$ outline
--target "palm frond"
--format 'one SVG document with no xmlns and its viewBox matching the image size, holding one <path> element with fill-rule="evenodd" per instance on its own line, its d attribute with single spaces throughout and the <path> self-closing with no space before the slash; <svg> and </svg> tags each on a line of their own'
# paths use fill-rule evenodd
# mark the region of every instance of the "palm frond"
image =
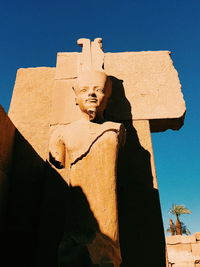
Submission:
<svg viewBox="0 0 200 267">
<path fill-rule="evenodd" d="M 169 213 L 173 214 L 174 215 L 178 215 L 178 216 L 182 214 L 191 214 L 191 211 L 183 205 L 179 205 L 173 204 L 170 210 L 169 209 Z"/>
</svg>

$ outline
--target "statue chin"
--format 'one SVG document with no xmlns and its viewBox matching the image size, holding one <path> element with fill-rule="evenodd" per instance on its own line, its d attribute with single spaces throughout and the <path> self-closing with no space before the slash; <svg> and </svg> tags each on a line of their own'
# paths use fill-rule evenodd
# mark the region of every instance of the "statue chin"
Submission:
<svg viewBox="0 0 200 267">
<path fill-rule="evenodd" d="M 91 107 L 93 108 L 89 108 L 87 111 L 88 115 L 89 115 L 89 119 L 92 120 L 94 120 L 96 117 L 96 112 L 97 112 L 95 107 Z"/>
</svg>

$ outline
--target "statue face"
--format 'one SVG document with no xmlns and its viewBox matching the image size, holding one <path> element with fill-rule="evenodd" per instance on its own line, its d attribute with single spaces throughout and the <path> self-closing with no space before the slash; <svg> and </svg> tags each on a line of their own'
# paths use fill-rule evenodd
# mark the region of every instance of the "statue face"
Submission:
<svg viewBox="0 0 200 267">
<path fill-rule="evenodd" d="M 78 82 L 77 87 L 75 91 L 76 95 L 76 102 L 79 106 L 82 112 L 86 113 L 93 112 L 98 115 L 99 114 L 101 115 L 105 109 L 111 92 L 111 88 L 110 83 L 109 85 L 107 81 L 107 77 L 103 72 L 91 71 L 89 72 L 83 72 L 78 78 Z"/>
</svg>

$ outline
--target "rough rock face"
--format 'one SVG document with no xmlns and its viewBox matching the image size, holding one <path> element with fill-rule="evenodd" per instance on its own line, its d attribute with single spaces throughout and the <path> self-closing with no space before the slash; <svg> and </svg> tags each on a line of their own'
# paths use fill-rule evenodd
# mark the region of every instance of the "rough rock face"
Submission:
<svg viewBox="0 0 200 267">
<path fill-rule="evenodd" d="M 190 236 L 183 236 L 179 235 L 173 236 L 168 236 L 166 239 L 168 254 L 169 267 L 173 266 L 176 267 L 199 267 L 200 265 L 200 233 L 196 233 Z"/>
</svg>

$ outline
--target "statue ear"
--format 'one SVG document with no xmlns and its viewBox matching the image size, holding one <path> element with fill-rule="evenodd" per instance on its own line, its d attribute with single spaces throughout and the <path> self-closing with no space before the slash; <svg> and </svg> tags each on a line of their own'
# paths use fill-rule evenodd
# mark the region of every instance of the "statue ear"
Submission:
<svg viewBox="0 0 200 267">
<path fill-rule="evenodd" d="M 75 98 L 75 104 L 78 105 L 76 96 Z M 75 89 L 72 85 L 72 88 L 75 94 L 76 95 Z"/>
</svg>

